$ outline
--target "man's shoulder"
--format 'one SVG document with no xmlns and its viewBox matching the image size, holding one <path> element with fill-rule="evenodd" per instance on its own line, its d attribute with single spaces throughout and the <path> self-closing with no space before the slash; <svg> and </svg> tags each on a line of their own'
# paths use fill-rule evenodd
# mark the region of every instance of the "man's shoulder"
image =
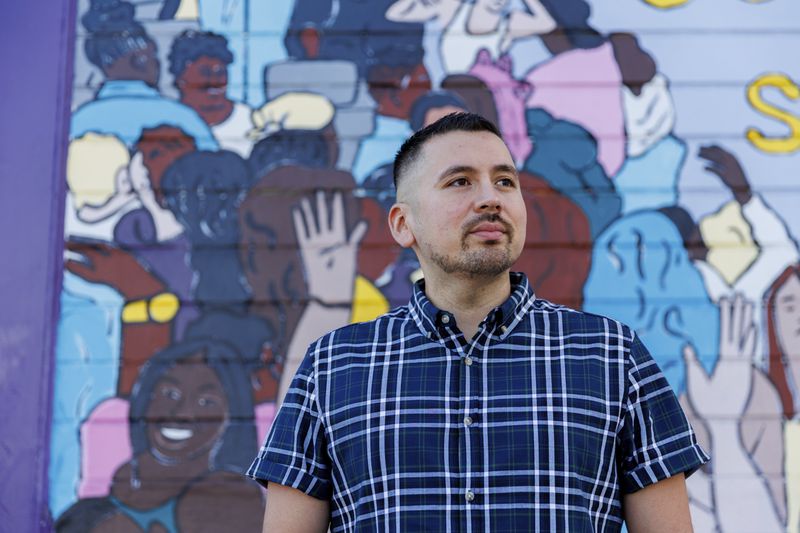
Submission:
<svg viewBox="0 0 800 533">
<path fill-rule="evenodd" d="M 352 323 L 335 329 L 327 333 L 312 343 L 312 348 L 316 351 L 335 347 L 363 345 L 384 338 L 391 329 L 399 328 L 398 331 L 402 331 L 403 326 L 407 327 L 409 322 L 413 322 L 407 306 L 402 306 L 393 309 L 369 321 Z"/>
<path fill-rule="evenodd" d="M 557 319 L 565 331 L 570 333 L 575 332 L 585 334 L 599 334 L 613 336 L 629 342 L 633 339 L 633 330 L 625 324 L 608 316 L 571 308 L 567 306 L 554 303 L 537 297 L 527 312 L 532 315 L 548 315 L 550 319 Z"/>
</svg>

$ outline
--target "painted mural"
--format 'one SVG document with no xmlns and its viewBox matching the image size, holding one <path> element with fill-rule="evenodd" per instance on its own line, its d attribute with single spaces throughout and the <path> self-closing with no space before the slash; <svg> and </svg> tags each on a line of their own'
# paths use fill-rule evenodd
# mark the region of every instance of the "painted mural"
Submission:
<svg viewBox="0 0 800 533">
<path fill-rule="evenodd" d="M 620 319 L 636 329 L 664 371 L 714 460 L 688 480 L 695 531 L 800 531 L 800 183 L 800 4 L 793 0 L 268 0 L 78 0 L 72 110 L 66 178 L 65 267 L 57 338 L 49 479 L 50 509 L 57 532 L 137 532 L 260 531 L 266 492 L 241 475 L 260 446 L 307 344 L 331 329 L 372 318 L 406 302 L 421 271 L 414 255 L 394 245 L 385 220 L 393 199 L 391 161 L 401 142 L 412 132 L 455 110 L 475 111 L 498 123 L 518 167 L 529 212 L 526 249 L 515 268 L 528 274 L 539 298 Z"/>
</svg>

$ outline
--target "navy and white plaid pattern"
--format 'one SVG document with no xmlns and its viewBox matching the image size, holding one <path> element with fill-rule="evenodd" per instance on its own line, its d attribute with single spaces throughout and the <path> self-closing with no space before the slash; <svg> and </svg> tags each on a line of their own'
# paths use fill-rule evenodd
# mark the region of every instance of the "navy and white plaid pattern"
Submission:
<svg viewBox="0 0 800 533">
<path fill-rule="evenodd" d="M 513 273 L 511 298 L 488 315 L 470 343 L 455 326 L 454 315 L 436 309 L 424 294 L 424 284 L 417 284 L 411 303 L 371 322 L 351 325 L 334 331 L 312 344 L 291 386 L 263 447 L 247 473 L 254 479 L 293 487 L 318 498 L 331 500 L 332 531 L 454 532 L 589 531 L 619 531 L 623 522 L 620 496 L 681 472 L 691 473 L 709 459 L 699 446 L 673 392 L 646 349 L 630 329 L 611 319 L 575 311 L 535 298 L 524 275 Z"/>
</svg>

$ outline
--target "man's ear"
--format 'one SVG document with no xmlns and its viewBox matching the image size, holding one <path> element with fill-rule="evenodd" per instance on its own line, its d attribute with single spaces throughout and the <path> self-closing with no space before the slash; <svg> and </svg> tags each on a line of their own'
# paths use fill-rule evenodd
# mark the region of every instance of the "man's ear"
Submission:
<svg viewBox="0 0 800 533">
<path fill-rule="evenodd" d="M 394 203 L 389 212 L 388 219 L 389 226 L 394 239 L 402 248 L 410 248 L 415 244 L 416 240 L 409 223 L 411 214 L 409 204 L 402 202 Z"/>
</svg>

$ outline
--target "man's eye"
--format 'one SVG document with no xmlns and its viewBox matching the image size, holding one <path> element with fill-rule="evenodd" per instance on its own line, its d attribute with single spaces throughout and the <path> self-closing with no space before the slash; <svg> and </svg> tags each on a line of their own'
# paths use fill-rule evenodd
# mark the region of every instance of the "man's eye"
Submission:
<svg viewBox="0 0 800 533">
<path fill-rule="evenodd" d="M 449 183 L 449 186 L 454 186 L 459 187 L 467 185 L 468 181 L 465 177 L 461 177 L 454 180 Z"/>
<path fill-rule="evenodd" d="M 514 187 L 515 183 L 513 179 L 509 178 L 503 178 L 499 180 L 498 181 L 499 184 L 505 187 Z"/>
</svg>

